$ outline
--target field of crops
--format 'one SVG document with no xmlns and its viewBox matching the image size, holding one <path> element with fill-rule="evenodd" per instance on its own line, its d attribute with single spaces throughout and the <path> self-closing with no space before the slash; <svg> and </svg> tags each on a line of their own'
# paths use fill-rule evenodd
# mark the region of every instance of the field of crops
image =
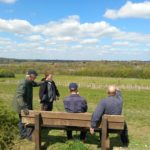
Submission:
<svg viewBox="0 0 150 150">
<path fill-rule="evenodd" d="M 68 87 L 69 82 L 77 82 L 79 85 L 79 89 L 80 95 L 84 96 L 87 100 L 88 104 L 88 112 L 93 112 L 100 99 L 106 97 L 106 89 L 109 84 L 116 84 L 122 91 L 124 102 L 124 106 L 123 113 L 127 121 L 129 128 L 129 134 L 130 142 L 129 149 L 134 150 L 150 150 L 150 118 L 149 120 L 150 112 L 150 79 L 118 78 L 95 77 L 81 76 L 65 76 L 55 75 L 54 79 L 57 85 L 61 95 L 60 99 L 54 103 L 54 111 L 64 111 L 63 104 L 63 98 L 69 94 Z M 12 111 L 12 99 L 14 95 L 16 88 L 17 84 L 20 79 L 24 78 L 24 75 L 16 75 L 16 78 L 0 78 L 0 133 L 1 131 L 0 140 L 1 148 L 3 145 L 3 149 L 26 150 L 34 150 L 34 143 L 30 142 L 26 140 L 20 140 L 18 135 L 17 126 L 17 117 Z M 43 144 L 49 150 L 51 149 L 56 150 L 80 150 L 85 149 L 90 150 L 94 150 L 101 149 L 97 146 L 99 145 L 98 134 L 92 135 L 88 134 L 86 143 L 84 144 L 77 140 L 79 132 L 74 132 L 75 137 L 75 141 L 67 141 L 66 135 L 65 131 L 52 131 L 44 130 L 42 134 Z M 40 106 L 38 95 L 38 88 L 34 88 L 34 109 L 39 110 Z M 117 135 L 111 135 L 111 148 L 114 146 L 121 146 L 121 142 Z M 42 75 L 37 78 L 37 81 L 41 79 Z M 14 128 L 10 129 L 11 124 Z M 8 138 L 10 133 L 10 137 L 12 138 Z"/>
</svg>

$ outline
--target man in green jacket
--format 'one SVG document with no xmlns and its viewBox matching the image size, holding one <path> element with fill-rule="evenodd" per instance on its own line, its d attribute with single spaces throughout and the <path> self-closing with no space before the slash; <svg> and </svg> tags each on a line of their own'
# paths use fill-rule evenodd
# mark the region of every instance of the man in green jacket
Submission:
<svg viewBox="0 0 150 150">
<path fill-rule="evenodd" d="M 14 107 L 16 111 L 19 115 L 19 126 L 20 134 L 21 138 L 24 138 L 31 139 L 32 137 L 33 128 L 26 128 L 24 124 L 22 123 L 21 118 L 21 110 L 23 110 L 26 116 L 27 115 L 29 114 L 29 110 L 32 110 L 33 108 L 32 104 L 33 96 L 33 87 L 39 86 L 44 82 L 37 83 L 34 81 L 36 78 L 38 74 L 37 75 L 36 71 L 30 69 L 26 74 L 26 78 L 19 83 L 17 88 L 15 96 L 13 102 Z"/>
</svg>

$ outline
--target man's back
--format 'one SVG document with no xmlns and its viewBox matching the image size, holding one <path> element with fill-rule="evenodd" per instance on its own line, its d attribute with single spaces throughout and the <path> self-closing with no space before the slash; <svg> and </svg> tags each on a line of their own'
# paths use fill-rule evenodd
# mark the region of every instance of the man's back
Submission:
<svg viewBox="0 0 150 150">
<path fill-rule="evenodd" d="M 120 115 L 122 112 L 122 103 L 123 105 L 122 97 L 120 91 L 118 91 L 117 90 L 116 95 L 112 96 L 109 96 L 101 101 L 100 102 L 93 113 L 91 121 L 91 125 L 92 127 L 96 127 L 98 122 L 100 122 L 103 114 L 118 115 Z"/>
<path fill-rule="evenodd" d="M 105 99 L 101 101 L 101 104 L 104 108 L 104 114 L 117 115 L 121 115 L 122 111 L 122 106 L 123 102 L 121 96 L 120 91 L 117 91 L 116 96 L 109 96 Z"/>
<path fill-rule="evenodd" d="M 86 112 L 87 110 L 87 103 L 85 99 L 79 95 L 77 94 L 71 94 L 71 95 L 65 98 L 64 101 L 64 106 L 66 111 L 69 112 L 77 113 L 78 112 Z"/>
</svg>

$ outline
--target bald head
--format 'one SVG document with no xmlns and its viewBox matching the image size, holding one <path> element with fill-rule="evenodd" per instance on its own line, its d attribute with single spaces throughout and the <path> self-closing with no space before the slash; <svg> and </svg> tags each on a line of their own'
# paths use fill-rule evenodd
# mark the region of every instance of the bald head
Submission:
<svg viewBox="0 0 150 150">
<path fill-rule="evenodd" d="M 108 88 L 108 95 L 113 96 L 116 94 L 116 86 L 112 85 L 111 84 Z"/>
</svg>

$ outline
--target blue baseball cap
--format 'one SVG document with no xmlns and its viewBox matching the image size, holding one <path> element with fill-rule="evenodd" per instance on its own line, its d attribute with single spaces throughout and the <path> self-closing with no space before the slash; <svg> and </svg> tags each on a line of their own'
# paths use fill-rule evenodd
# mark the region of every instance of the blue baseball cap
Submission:
<svg viewBox="0 0 150 150">
<path fill-rule="evenodd" d="M 69 85 L 69 89 L 72 90 L 77 90 L 78 89 L 78 85 L 75 83 L 70 83 Z"/>
</svg>

